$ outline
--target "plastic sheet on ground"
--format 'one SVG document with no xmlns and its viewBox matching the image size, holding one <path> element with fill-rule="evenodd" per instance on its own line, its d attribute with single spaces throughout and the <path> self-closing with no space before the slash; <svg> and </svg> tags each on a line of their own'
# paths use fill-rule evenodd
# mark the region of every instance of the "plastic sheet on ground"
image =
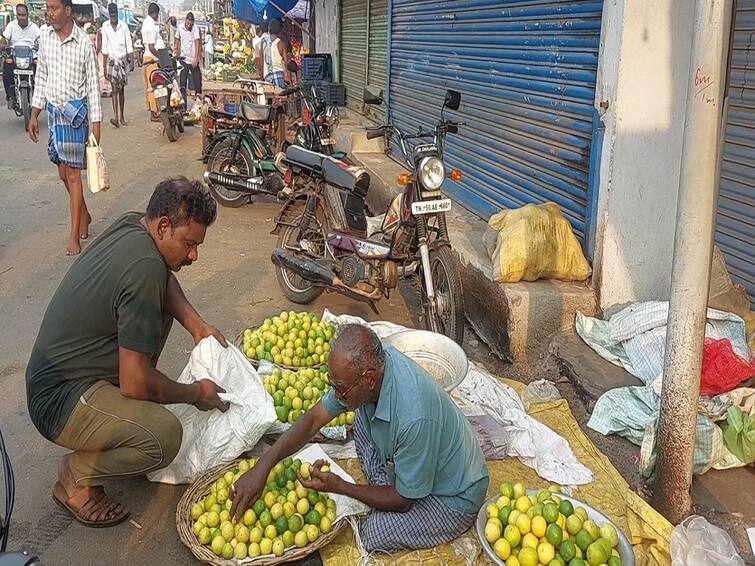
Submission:
<svg viewBox="0 0 755 566">
<path fill-rule="evenodd" d="M 530 415 L 544 426 L 548 427 L 566 440 L 577 459 L 594 472 L 594 482 L 570 490 L 571 495 L 599 509 L 620 527 L 633 545 L 638 566 L 667 566 L 670 562 L 670 541 L 672 525 L 636 494 L 631 489 L 605 455 L 600 452 L 583 433 L 570 411 L 566 400 L 562 400 L 534 405 Z M 355 545 L 353 533 L 348 529 L 320 552 L 326 566 L 349 566 L 372 564 L 407 566 L 440 564 L 458 566 L 490 564 L 480 547 L 473 528 L 451 543 L 427 550 L 402 552 L 391 555 L 373 554 L 368 561 L 361 558 Z M 490 478 L 489 496 L 496 494 L 500 483 L 507 480 L 519 480 L 534 488 L 547 488 L 551 483 L 539 477 L 535 471 L 513 458 L 488 462 Z M 357 459 L 339 462 L 345 470 L 359 482 L 366 481 Z M 508 380 L 501 380 L 520 395 L 524 384 Z"/>
<path fill-rule="evenodd" d="M 597 401 L 587 426 L 604 435 L 617 434 L 626 438 L 640 447 L 640 473 L 648 478 L 653 470 L 657 455 L 656 435 L 660 408 L 660 399 L 653 387 L 623 387 L 607 391 Z M 696 425 L 697 432 L 693 460 L 693 470 L 695 474 L 703 474 L 711 468 L 724 469 L 743 466 L 743 463 L 726 449 L 721 430 L 711 417 L 717 420 L 724 419 L 731 402 L 726 399 L 713 398 L 707 400 L 707 406 L 697 412 L 707 412 L 709 416 L 698 414 Z"/>
<path fill-rule="evenodd" d="M 563 485 L 580 485 L 590 482 L 593 476 L 590 470 L 579 462 L 564 439 L 526 413 L 519 395 L 513 389 L 497 380 L 482 368 L 470 361 L 468 374 L 452 393 L 453 399 L 471 423 L 487 459 L 498 459 L 510 456 L 519 458 L 522 462 L 536 470 L 540 476 Z M 380 321 L 368 324 L 381 338 L 408 329 L 395 324 Z M 347 315 L 336 316 L 326 310 L 323 315 L 323 320 L 338 325 L 349 323 L 367 324 L 363 319 Z"/>
<path fill-rule="evenodd" d="M 608 321 L 589 317 L 577 312 L 575 324 L 577 333 L 596 353 L 605 359 L 623 368 L 647 385 L 662 377 L 669 303 L 665 302 L 645 302 L 632 304 L 611 316 Z M 752 355 L 745 336 L 745 324 L 743 319 L 736 315 L 708 308 L 705 336 L 715 340 L 728 339 L 735 353 L 744 360 L 749 360 Z"/>
</svg>

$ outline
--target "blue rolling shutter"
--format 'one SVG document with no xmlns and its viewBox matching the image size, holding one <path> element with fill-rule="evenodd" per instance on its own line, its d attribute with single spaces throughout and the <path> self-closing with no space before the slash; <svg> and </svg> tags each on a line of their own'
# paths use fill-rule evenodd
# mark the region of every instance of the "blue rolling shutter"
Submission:
<svg viewBox="0 0 755 566">
<path fill-rule="evenodd" d="M 594 110 L 594 100 L 603 0 L 514 0 L 502 1 L 480 0 L 393 0 L 391 39 L 390 106 L 392 121 L 409 130 L 432 127 L 437 118 L 446 87 L 462 92 L 462 105 L 455 118 L 466 123 L 457 136 L 448 135 L 446 153 L 447 165 L 460 168 L 465 173 L 460 183 L 447 182 L 447 190 L 458 201 L 484 219 L 504 208 L 515 208 L 528 203 L 557 202 L 581 238 L 585 236 L 588 201 L 587 193 Z"/>
<path fill-rule="evenodd" d="M 734 281 L 745 286 L 751 302 L 755 303 L 755 89 L 752 61 L 755 57 L 755 46 L 752 41 L 755 36 L 755 0 L 738 0 L 732 41 L 733 45 L 730 63 L 730 72 L 728 89 L 729 103 L 723 152 L 715 241 L 725 256 L 727 267 Z"/>
</svg>

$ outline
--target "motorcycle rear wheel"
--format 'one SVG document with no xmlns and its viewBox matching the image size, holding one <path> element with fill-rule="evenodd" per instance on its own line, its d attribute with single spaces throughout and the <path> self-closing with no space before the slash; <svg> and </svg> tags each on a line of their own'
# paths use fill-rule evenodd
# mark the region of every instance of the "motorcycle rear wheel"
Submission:
<svg viewBox="0 0 755 566">
<path fill-rule="evenodd" d="M 421 270 L 419 276 L 421 281 L 423 314 L 424 326 L 429 330 L 445 335 L 462 346 L 465 326 L 463 290 L 461 275 L 458 263 L 449 247 L 442 246 L 430 251 L 430 265 L 434 286 L 436 307 L 434 312 L 431 311 Z"/>
<path fill-rule="evenodd" d="M 235 140 L 230 137 L 217 143 L 210 152 L 207 164 L 207 170 L 212 173 L 229 174 L 248 177 L 254 168 L 252 156 L 242 144 L 237 153 L 233 155 Z M 240 207 L 249 201 L 249 194 L 228 189 L 221 186 L 216 186 L 210 183 L 209 188 L 211 193 L 217 202 L 223 206 L 233 208 Z"/>
<path fill-rule="evenodd" d="M 276 266 L 275 269 L 277 282 L 286 297 L 292 302 L 299 304 L 309 304 L 316 300 L 324 291 L 324 287 L 311 285 L 300 276 L 287 269 Z M 299 221 L 292 222 L 293 226 L 284 226 L 278 236 L 277 247 L 286 250 L 297 248 L 299 242 L 295 241 L 299 232 Z M 325 257 L 326 250 L 325 245 L 325 234 L 320 222 L 316 220 L 316 226 L 309 226 L 304 236 L 312 245 L 317 246 L 318 254 L 315 258 Z"/>
<path fill-rule="evenodd" d="M 171 117 L 167 112 L 161 112 L 160 114 L 166 135 L 170 142 L 174 142 L 178 140 L 179 135 L 174 124 L 174 122 Z"/>
</svg>

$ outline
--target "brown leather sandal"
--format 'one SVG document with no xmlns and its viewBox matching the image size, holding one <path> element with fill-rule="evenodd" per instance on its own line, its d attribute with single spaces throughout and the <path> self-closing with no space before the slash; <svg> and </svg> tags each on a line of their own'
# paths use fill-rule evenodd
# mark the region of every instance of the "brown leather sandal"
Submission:
<svg viewBox="0 0 755 566">
<path fill-rule="evenodd" d="M 86 517 L 97 516 L 104 514 L 105 518 L 112 513 L 119 505 L 119 503 L 105 494 L 104 490 L 92 497 L 77 509 L 72 506 L 68 495 L 64 487 L 60 482 L 56 482 L 54 487 L 52 496 L 54 501 L 71 515 L 78 522 L 88 527 L 97 528 L 102 528 L 114 526 L 124 521 L 129 517 L 130 513 L 126 510 L 122 508 L 121 512 L 109 519 L 101 520 L 92 520 Z M 110 499 L 109 503 L 103 499 Z"/>
</svg>

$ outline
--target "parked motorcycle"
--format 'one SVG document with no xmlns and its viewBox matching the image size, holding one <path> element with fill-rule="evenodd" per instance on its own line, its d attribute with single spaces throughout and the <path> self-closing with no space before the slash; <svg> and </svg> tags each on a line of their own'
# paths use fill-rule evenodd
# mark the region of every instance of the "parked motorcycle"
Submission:
<svg viewBox="0 0 755 566">
<path fill-rule="evenodd" d="M 282 175 L 276 162 L 276 156 L 266 137 L 263 127 L 273 121 L 276 109 L 271 106 L 242 102 L 238 115 L 230 114 L 213 109 L 208 110 L 208 127 L 216 132 L 211 138 L 205 150 L 203 160 L 206 164 L 204 178 L 215 199 L 222 205 L 228 207 L 238 207 L 250 201 L 251 195 L 262 194 L 278 196 L 284 186 Z"/>
<path fill-rule="evenodd" d="M 329 105 L 323 100 L 317 88 L 314 84 L 301 85 L 297 90 L 302 104 L 302 114 L 296 125 L 296 132 L 293 144 L 318 153 L 329 155 L 342 160 L 346 157 L 346 152 L 335 152 L 333 134 L 340 120 L 339 113 L 337 107 Z M 281 150 L 285 151 L 290 144 L 286 142 Z"/>
<path fill-rule="evenodd" d="M 150 82 L 165 132 L 170 142 L 175 142 L 184 130 L 183 112 L 184 108 L 184 101 L 178 83 L 178 78 L 181 60 L 174 60 L 171 66 L 162 66 L 150 73 Z"/>
<path fill-rule="evenodd" d="M 458 124 L 443 118 L 445 108 L 458 110 L 461 94 L 449 89 L 442 107 L 440 120 L 432 131 L 408 135 L 391 123 L 369 131 L 366 137 L 394 139 L 402 152 L 411 173 L 401 176 L 402 191 L 393 200 L 384 217 L 379 231 L 368 235 L 368 220 L 365 214 L 365 200 L 371 179 L 366 171 L 349 166 L 339 160 L 293 145 L 286 150 L 286 163 L 292 172 L 293 193 L 276 220 L 274 233 L 278 234 L 278 244 L 271 258 L 276 267 L 277 280 L 287 298 L 298 304 L 309 304 L 326 291 L 334 291 L 368 303 L 377 312 L 375 301 L 389 297 L 390 291 L 396 288 L 400 277 L 417 277 L 420 282 L 423 325 L 428 329 L 444 334 L 459 343 L 463 341 L 464 325 L 463 287 L 459 267 L 452 252 L 445 215 L 451 208 L 451 200 L 443 197 L 441 189 L 444 180 L 443 147 L 446 134 L 458 132 Z M 364 97 L 366 104 L 382 104 L 383 93 L 367 88 Z M 455 181 L 461 179 L 461 171 L 453 170 L 450 175 Z M 410 148 L 410 140 L 427 141 Z"/>
<path fill-rule="evenodd" d="M 37 54 L 31 47 L 19 45 L 14 47 L 6 47 L 3 51 L 3 58 L 6 64 L 13 65 L 15 100 L 12 107 L 8 108 L 15 112 L 18 117 L 23 116 L 25 130 L 28 130 L 31 113 L 31 106 L 33 95 Z"/>
</svg>

